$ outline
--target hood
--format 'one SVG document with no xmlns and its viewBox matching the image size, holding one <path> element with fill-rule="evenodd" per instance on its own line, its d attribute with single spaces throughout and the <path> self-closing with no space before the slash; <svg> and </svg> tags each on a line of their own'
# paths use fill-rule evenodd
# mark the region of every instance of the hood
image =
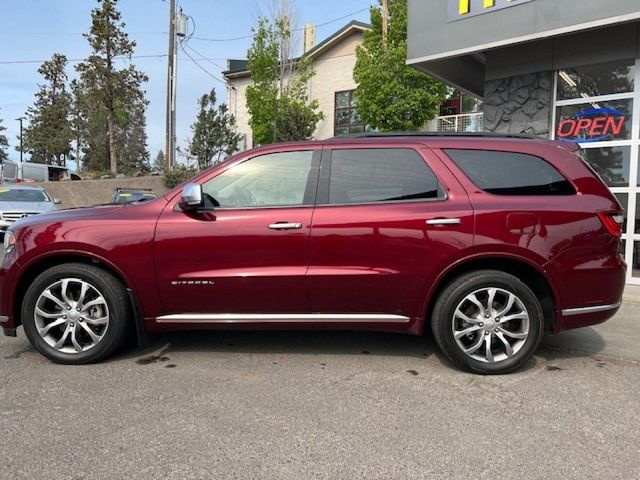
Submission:
<svg viewBox="0 0 640 480">
<path fill-rule="evenodd" d="M 51 202 L 31 202 L 9 201 L 0 201 L 0 212 L 47 212 L 55 209 L 55 205 Z"/>
<path fill-rule="evenodd" d="M 15 222 L 13 228 L 18 228 L 45 223 L 45 224 L 63 221 L 103 216 L 113 213 L 121 209 L 125 205 L 104 205 L 100 206 L 86 207 L 61 210 L 51 210 L 44 213 L 23 218 Z"/>
</svg>

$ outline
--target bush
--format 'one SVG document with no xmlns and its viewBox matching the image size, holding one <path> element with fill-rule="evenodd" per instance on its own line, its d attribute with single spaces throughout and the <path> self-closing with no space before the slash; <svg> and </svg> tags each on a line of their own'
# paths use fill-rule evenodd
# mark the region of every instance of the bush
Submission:
<svg viewBox="0 0 640 480">
<path fill-rule="evenodd" d="M 197 173 L 195 169 L 186 167 L 181 165 L 175 165 L 171 171 L 164 173 L 164 182 L 166 187 L 172 189 L 181 184 L 185 182 L 191 178 Z"/>
</svg>

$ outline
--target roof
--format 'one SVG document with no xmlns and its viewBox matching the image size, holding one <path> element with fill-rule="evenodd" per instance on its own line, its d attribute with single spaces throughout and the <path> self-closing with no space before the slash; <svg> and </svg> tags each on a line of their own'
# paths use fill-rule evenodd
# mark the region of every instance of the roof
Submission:
<svg viewBox="0 0 640 480">
<path fill-rule="evenodd" d="M 319 56 L 327 50 L 343 40 L 354 32 L 358 31 L 363 32 L 371 29 L 371 25 L 360 21 L 352 21 L 316 45 L 300 57 L 293 60 L 297 61 L 301 58 L 314 58 Z M 229 69 L 221 73 L 228 79 L 248 76 L 251 74 L 248 68 L 248 60 L 240 60 L 234 59 L 228 61 Z"/>
</svg>

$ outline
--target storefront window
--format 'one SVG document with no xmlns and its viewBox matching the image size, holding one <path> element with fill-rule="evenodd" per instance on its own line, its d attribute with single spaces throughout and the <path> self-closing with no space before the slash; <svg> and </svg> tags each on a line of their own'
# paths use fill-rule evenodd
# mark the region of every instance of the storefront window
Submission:
<svg viewBox="0 0 640 480">
<path fill-rule="evenodd" d="M 558 72 L 558 79 L 557 100 L 578 98 L 582 97 L 586 98 L 612 94 L 632 92 L 634 88 L 635 60 L 630 60 L 610 62 L 592 65 L 563 69 Z"/>
<path fill-rule="evenodd" d="M 627 193 L 616 193 L 614 194 L 618 200 L 624 211 L 624 216 L 623 233 L 626 233 L 627 229 L 627 220 L 628 202 L 629 194 Z"/>
<path fill-rule="evenodd" d="M 631 139 L 633 103 L 633 99 L 622 99 L 624 100 L 602 101 L 565 105 L 557 108 L 556 129 L 556 139 L 584 142 L 598 142 Z"/>
<path fill-rule="evenodd" d="M 621 246 L 626 255 L 625 259 L 630 267 L 627 271 L 627 281 L 640 285 L 640 119 L 632 115 L 640 100 L 640 82 L 633 81 L 640 68 L 640 58 L 635 60 L 619 61 L 562 69 L 556 72 L 556 86 L 554 139 L 579 143 L 582 148 L 581 154 L 611 189 L 624 210 L 624 222 Z"/>
<path fill-rule="evenodd" d="M 584 149 L 581 156 L 589 163 L 605 182 L 609 187 L 627 187 L 629 183 L 631 148 L 630 146 L 623 146 L 619 147 L 608 147 Z"/>
</svg>

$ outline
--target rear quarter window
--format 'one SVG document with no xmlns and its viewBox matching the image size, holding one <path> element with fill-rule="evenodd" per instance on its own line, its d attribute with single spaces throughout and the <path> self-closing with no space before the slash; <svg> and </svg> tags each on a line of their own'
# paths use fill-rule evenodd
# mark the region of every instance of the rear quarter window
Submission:
<svg viewBox="0 0 640 480">
<path fill-rule="evenodd" d="M 572 195 L 576 193 L 570 182 L 564 177 L 550 164 L 541 158 L 533 155 L 519 153 L 483 150 L 444 149 L 446 155 L 468 176 L 471 181 L 484 191 L 497 195 L 523 196 L 546 195 Z"/>
</svg>

